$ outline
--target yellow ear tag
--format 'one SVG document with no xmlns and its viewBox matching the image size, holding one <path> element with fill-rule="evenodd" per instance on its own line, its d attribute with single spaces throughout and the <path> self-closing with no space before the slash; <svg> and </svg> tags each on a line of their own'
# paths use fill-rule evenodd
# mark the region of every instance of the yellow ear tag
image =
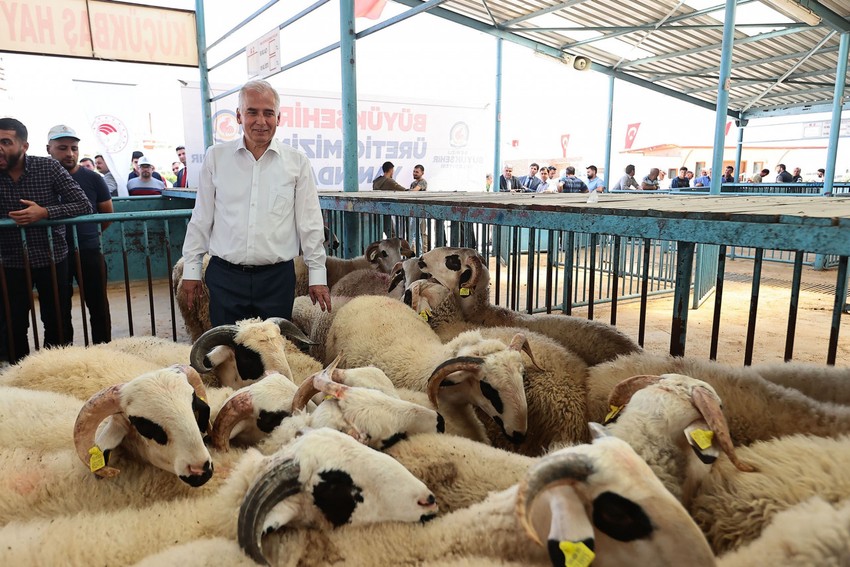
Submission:
<svg viewBox="0 0 850 567">
<path fill-rule="evenodd" d="M 206 399 L 204 397 L 200 397 L 199 395 L 200 402 L 201 401 L 205 403 L 207 403 Z"/>
<path fill-rule="evenodd" d="M 424 310 L 419 313 L 419 317 L 420 317 L 425 321 L 427 322 L 429 319 L 429 315 L 427 311 L 428 310 Z"/>
<path fill-rule="evenodd" d="M 332 395 L 326 395 L 324 398 L 324 400 L 331 400 L 336 398 Z"/>
<path fill-rule="evenodd" d="M 565 561 L 565 567 L 589 567 L 592 563 L 595 557 L 595 553 L 591 550 L 582 542 L 575 542 L 565 541 L 559 543 L 559 547 L 564 555 Z"/>
<path fill-rule="evenodd" d="M 690 433 L 691 437 L 700 449 L 705 450 L 711 446 L 714 434 L 713 431 L 700 429 L 696 429 Z"/>
<path fill-rule="evenodd" d="M 465 287 L 461 287 L 459 291 L 459 295 L 462 297 L 466 297 L 470 295 L 471 291 L 470 288 Z"/>
<path fill-rule="evenodd" d="M 622 408 L 622 406 L 617 406 L 611 405 L 609 406 L 610 410 L 606 417 L 605 416 L 604 425 L 610 422 L 618 415 Z"/>
<path fill-rule="evenodd" d="M 106 465 L 104 453 L 102 451 L 99 447 L 95 445 L 87 451 L 91 456 L 89 464 L 91 472 L 95 472 L 105 467 Z"/>
</svg>

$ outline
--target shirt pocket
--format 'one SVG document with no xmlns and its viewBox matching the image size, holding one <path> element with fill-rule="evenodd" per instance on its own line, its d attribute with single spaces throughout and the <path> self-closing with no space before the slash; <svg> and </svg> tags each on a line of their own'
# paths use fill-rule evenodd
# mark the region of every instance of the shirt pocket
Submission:
<svg viewBox="0 0 850 567">
<path fill-rule="evenodd" d="M 274 216 L 279 217 L 285 217 L 293 210 L 295 192 L 294 183 L 290 184 L 282 184 L 272 188 L 269 195 L 269 213 Z"/>
</svg>

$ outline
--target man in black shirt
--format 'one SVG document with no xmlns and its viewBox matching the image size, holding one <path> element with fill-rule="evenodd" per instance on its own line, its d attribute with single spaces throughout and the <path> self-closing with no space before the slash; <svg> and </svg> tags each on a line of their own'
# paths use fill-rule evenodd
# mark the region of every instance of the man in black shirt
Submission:
<svg viewBox="0 0 850 567">
<path fill-rule="evenodd" d="M 779 164 L 776 169 L 777 173 L 776 182 L 779 183 L 792 183 L 793 179 L 792 175 L 788 172 L 787 172 L 785 164 Z"/>
<path fill-rule="evenodd" d="M 671 188 L 674 189 L 686 188 L 690 187 L 690 180 L 687 176 L 688 168 L 685 166 L 679 168 L 679 174 L 671 180 Z"/>
</svg>

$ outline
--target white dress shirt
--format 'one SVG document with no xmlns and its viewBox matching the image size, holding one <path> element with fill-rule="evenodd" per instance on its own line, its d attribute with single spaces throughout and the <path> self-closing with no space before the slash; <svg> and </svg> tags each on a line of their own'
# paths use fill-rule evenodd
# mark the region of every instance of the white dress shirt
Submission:
<svg viewBox="0 0 850 567">
<path fill-rule="evenodd" d="M 203 256 L 205 252 L 234 264 L 255 266 L 272 264 L 293 259 L 301 248 L 309 273 L 309 285 L 327 285 L 326 277 L 323 223 L 316 184 L 310 163 L 305 154 L 273 139 L 264 154 L 257 161 L 241 139 L 235 141 L 214 145 L 207 150 L 201 170 L 195 205 L 186 233 L 183 249 L 184 279 L 201 280 Z"/>
</svg>

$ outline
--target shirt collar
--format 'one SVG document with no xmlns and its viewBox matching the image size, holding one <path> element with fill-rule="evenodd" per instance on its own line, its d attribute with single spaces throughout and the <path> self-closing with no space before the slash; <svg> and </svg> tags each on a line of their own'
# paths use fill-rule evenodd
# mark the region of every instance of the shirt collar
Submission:
<svg viewBox="0 0 850 567">
<path fill-rule="evenodd" d="M 270 143 L 269 147 L 266 149 L 273 151 L 279 155 L 281 155 L 278 138 L 273 138 Z M 239 142 L 236 148 L 234 153 L 238 153 L 241 149 L 242 150 L 248 151 L 244 141 L 244 134 L 239 138 Z"/>
</svg>

